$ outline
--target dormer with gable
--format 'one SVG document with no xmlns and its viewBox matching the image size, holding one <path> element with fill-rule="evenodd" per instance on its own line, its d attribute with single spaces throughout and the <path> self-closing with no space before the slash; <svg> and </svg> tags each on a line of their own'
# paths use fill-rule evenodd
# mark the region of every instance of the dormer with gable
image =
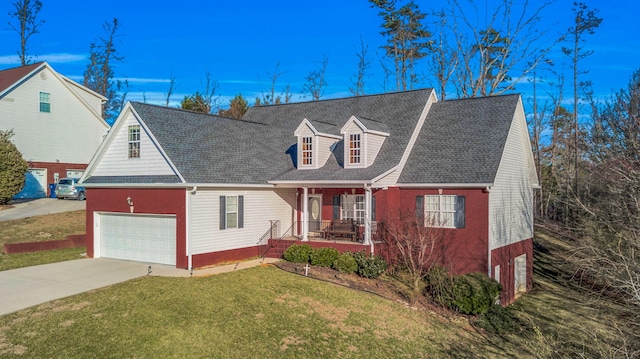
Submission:
<svg viewBox="0 0 640 359">
<path fill-rule="evenodd" d="M 331 155 L 332 149 L 342 137 L 328 133 L 331 127 L 335 127 L 334 125 L 317 121 L 311 121 L 305 118 L 300 124 L 293 134 L 297 137 L 297 169 L 317 169 L 323 167 Z"/>
<path fill-rule="evenodd" d="M 352 115 L 341 129 L 340 132 L 344 141 L 344 168 L 366 168 L 373 164 L 385 140 L 389 135 L 388 128 L 386 124 L 365 118 Z"/>
</svg>

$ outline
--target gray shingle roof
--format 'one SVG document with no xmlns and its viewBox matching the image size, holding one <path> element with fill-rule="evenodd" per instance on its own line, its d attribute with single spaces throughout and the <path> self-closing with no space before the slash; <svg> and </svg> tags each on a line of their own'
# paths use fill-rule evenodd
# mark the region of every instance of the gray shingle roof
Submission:
<svg viewBox="0 0 640 359">
<path fill-rule="evenodd" d="M 266 184 L 272 181 L 368 181 L 398 165 L 432 90 L 427 89 L 414 91 L 250 108 L 242 120 L 238 120 L 172 108 L 133 102 L 133 108 L 148 127 L 187 183 Z M 442 101 L 433 104 L 399 179 L 399 183 L 417 183 L 486 184 L 494 181 L 507 136 L 519 99 L 519 94 L 492 97 Z M 293 133 L 305 117 L 321 132 L 336 134 L 351 116 L 355 116 L 370 129 L 389 133 L 373 165 L 362 169 L 344 169 L 341 163 L 343 144 L 341 140 L 324 167 L 313 170 L 296 170 L 292 157 L 296 157 L 296 138 Z M 180 183 L 178 176 L 134 176 L 130 177 L 89 177 L 85 183 Z"/>
<path fill-rule="evenodd" d="M 339 162 L 343 154 L 332 155 L 323 168 L 312 170 L 297 170 L 292 166 L 280 175 L 269 179 L 277 181 L 301 181 L 324 180 L 343 181 L 360 180 L 364 181 L 372 179 L 399 164 L 401 158 L 422 112 L 433 90 L 426 89 L 413 91 L 309 102 L 250 108 L 242 119 L 262 123 L 285 129 L 281 134 L 285 137 L 277 139 L 283 144 L 293 145 L 297 142 L 293 132 L 304 118 L 335 125 L 338 131 L 353 114 L 359 118 L 366 118 L 368 124 L 379 123 L 375 129 L 387 127 L 390 135 L 385 141 L 373 165 L 364 169 L 344 169 Z M 343 146 L 337 146 L 334 152 L 342 150 Z"/>
<path fill-rule="evenodd" d="M 177 109 L 139 103 L 131 103 L 134 109 L 149 128 L 165 152 L 188 183 L 227 183 L 262 184 L 292 166 L 277 138 L 281 137 L 281 129 L 262 124 Z"/>
<path fill-rule="evenodd" d="M 505 146 L 507 137 L 520 96 L 516 95 L 499 96 L 442 101 L 433 104 L 428 114 L 424 125 L 399 179 L 398 183 L 450 183 L 454 184 L 485 183 L 493 183 Z"/>
</svg>

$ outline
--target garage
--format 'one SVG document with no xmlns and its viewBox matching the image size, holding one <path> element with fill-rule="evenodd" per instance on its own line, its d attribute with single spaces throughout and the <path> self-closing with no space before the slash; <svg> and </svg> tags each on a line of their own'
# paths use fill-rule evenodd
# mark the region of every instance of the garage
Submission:
<svg viewBox="0 0 640 359">
<path fill-rule="evenodd" d="M 99 256 L 110 258 L 172 265 L 176 265 L 176 215 L 121 214 L 117 213 L 100 213 L 99 218 L 100 235 L 95 246 L 100 249 Z"/>
</svg>

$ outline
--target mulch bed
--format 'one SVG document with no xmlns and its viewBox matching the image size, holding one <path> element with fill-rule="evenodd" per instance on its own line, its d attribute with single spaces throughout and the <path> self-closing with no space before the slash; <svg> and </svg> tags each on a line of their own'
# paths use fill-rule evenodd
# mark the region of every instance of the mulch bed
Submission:
<svg viewBox="0 0 640 359">
<path fill-rule="evenodd" d="M 344 274 L 328 267 L 314 266 L 310 265 L 306 276 L 313 279 L 320 280 L 349 288 L 374 294 L 389 300 L 410 306 L 410 302 L 406 295 L 404 295 L 396 283 L 390 280 L 374 279 L 365 278 L 361 277 L 356 274 Z M 448 317 L 451 313 L 430 301 L 428 297 L 421 296 L 411 307 L 418 310 L 426 310 L 435 312 Z M 288 262 L 284 260 L 273 264 L 282 270 L 300 275 L 305 276 L 305 264 Z"/>
</svg>

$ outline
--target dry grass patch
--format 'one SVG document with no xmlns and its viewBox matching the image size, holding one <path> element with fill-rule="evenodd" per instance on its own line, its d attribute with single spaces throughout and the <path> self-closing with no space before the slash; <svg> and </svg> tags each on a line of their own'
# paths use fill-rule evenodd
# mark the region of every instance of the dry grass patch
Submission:
<svg viewBox="0 0 640 359">
<path fill-rule="evenodd" d="M 52 214 L 2 222 L 2 226 L 0 226 L 0 244 L 11 243 L 20 243 L 38 241 L 59 240 L 66 239 L 66 235 L 85 233 L 85 214 L 85 210 L 74 211 Z"/>
</svg>

